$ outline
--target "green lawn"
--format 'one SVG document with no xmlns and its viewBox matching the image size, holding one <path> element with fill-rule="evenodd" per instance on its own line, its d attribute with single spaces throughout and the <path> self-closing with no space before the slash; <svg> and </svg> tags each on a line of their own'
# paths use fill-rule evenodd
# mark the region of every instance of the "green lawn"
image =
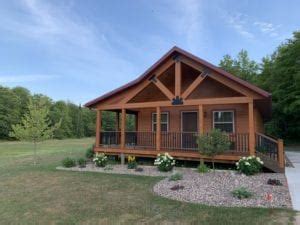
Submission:
<svg viewBox="0 0 300 225">
<path fill-rule="evenodd" d="M 211 207 L 201 205 L 185 203 L 166 199 L 157 196 L 152 193 L 152 187 L 160 178 L 119 175 L 114 175 L 95 173 L 85 173 L 58 171 L 55 168 L 65 156 L 79 157 L 84 155 L 84 150 L 93 143 L 93 139 L 71 139 L 60 141 L 56 140 L 48 141 L 40 145 L 38 151 L 39 163 L 36 167 L 32 165 L 31 144 L 20 142 L 0 142 L 0 224 L 130 224 L 171 224 L 232 225 L 239 224 L 243 225 L 252 224 L 289 224 L 293 220 L 294 212 L 289 210 L 249 208 L 233 208 Z"/>
</svg>

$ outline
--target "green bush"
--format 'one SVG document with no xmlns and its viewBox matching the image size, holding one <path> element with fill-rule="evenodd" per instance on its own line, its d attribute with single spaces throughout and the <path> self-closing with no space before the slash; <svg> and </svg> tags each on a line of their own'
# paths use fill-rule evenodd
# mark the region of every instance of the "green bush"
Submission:
<svg viewBox="0 0 300 225">
<path fill-rule="evenodd" d="M 76 166 L 76 161 L 73 159 L 69 157 L 66 158 L 62 160 L 62 165 L 67 168 L 74 167 Z"/>
<path fill-rule="evenodd" d="M 183 176 L 181 173 L 176 173 L 174 174 L 169 177 L 169 181 L 173 181 L 182 180 Z"/>
<path fill-rule="evenodd" d="M 252 156 L 248 156 L 250 157 L 243 157 L 236 163 L 237 169 L 241 172 L 246 175 L 253 175 L 260 172 L 262 168 L 263 164 L 263 161 L 258 157 Z"/>
<path fill-rule="evenodd" d="M 155 161 L 154 160 L 154 165 L 156 165 L 157 166 L 159 171 L 165 172 L 170 171 L 172 170 L 175 164 L 175 161 L 172 156 L 171 156 L 167 153 L 163 153 L 165 154 L 158 154 L 158 155 Z"/>
<path fill-rule="evenodd" d="M 223 132 L 218 129 L 214 129 L 208 134 L 204 134 L 199 136 L 197 140 L 199 151 L 202 154 L 211 157 L 212 161 L 213 169 L 215 169 L 214 164 L 214 159 L 217 155 L 221 154 L 225 151 L 229 150 L 230 148 L 231 143 L 229 139 L 227 134 Z"/>
<path fill-rule="evenodd" d="M 98 153 L 100 154 L 96 154 L 96 155 L 93 160 L 93 161 L 97 167 L 105 167 L 107 163 L 108 159 L 106 155 L 103 153 Z"/>
<path fill-rule="evenodd" d="M 81 168 L 87 167 L 86 166 L 86 159 L 82 158 L 79 158 L 77 161 L 78 166 Z"/>
<path fill-rule="evenodd" d="M 252 197 L 253 194 L 246 189 L 247 188 L 241 187 L 239 188 L 238 188 L 234 190 L 231 192 L 233 196 L 239 199 L 243 199 Z"/>
<path fill-rule="evenodd" d="M 87 157 L 85 158 L 92 159 L 93 158 L 95 153 L 94 152 L 93 147 L 89 147 L 86 151 L 85 156 Z"/>
<path fill-rule="evenodd" d="M 201 173 L 205 173 L 209 172 L 210 168 L 209 170 L 209 166 L 208 168 L 202 159 L 200 162 L 200 165 L 198 167 L 198 172 Z"/>
</svg>

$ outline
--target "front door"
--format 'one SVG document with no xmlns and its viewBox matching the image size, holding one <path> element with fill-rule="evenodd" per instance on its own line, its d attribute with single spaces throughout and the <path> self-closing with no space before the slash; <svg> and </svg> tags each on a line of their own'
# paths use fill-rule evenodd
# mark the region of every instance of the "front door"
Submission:
<svg viewBox="0 0 300 225">
<path fill-rule="evenodd" d="M 198 113 L 193 111 L 189 111 L 185 112 L 182 112 L 181 116 L 181 128 L 182 132 L 181 139 L 181 143 L 182 149 L 191 149 L 189 150 L 197 149 L 197 145 L 196 140 L 197 139 L 196 135 L 198 131 Z"/>
</svg>

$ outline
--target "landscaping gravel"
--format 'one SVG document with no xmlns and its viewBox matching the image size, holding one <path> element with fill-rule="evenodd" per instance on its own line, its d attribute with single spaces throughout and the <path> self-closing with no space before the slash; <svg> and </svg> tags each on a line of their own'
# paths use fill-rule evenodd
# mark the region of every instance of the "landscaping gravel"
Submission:
<svg viewBox="0 0 300 225">
<path fill-rule="evenodd" d="M 181 201 L 204 204 L 214 206 L 239 207 L 261 207 L 284 208 L 291 208 L 292 206 L 286 178 L 284 174 L 274 173 L 261 173 L 257 175 L 250 176 L 246 176 L 235 171 L 225 170 L 222 171 L 218 170 L 202 174 L 191 168 L 176 168 L 170 172 L 161 172 L 154 166 L 148 166 L 142 165 L 137 167 L 143 168 L 143 171 L 135 171 L 135 169 L 128 169 L 126 165 L 109 165 L 103 168 L 97 167 L 93 164 L 89 163 L 85 168 L 81 168 L 77 167 L 67 168 L 59 166 L 57 169 L 71 171 L 82 171 L 97 172 L 115 174 L 125 174 L 134 175 L 167 177 L 156 184 L 153 188 L 154 192 L 159 195 L 168 198 Z M 232 196 L 231 192 L 239 187 L 244 187 L 254 195 L 250 198 L 246 199 L 239 199 Z M 182 180 L 174 181 L 169 181 L 168 177 L 177 172 L 181 173 L 183 176 Z M 282 186 L 276 186 L 268 185 L 267 183 L 269 178 L 281 180 Z M 272 195 L 271 201 L 267 199 L 267 195 Z"/>
<path fill-rule="evenodd" d="M 109 165 L 103 168 L 104 167 L 96 167 L 94 164 L 88 163 L 85 168 L 81 168 L 77 167 L 66 168 L 61 166 L 57 167 L 58 170 L 79 171 L 100 172 L 104 173 L 119 174 L 139 175 L 146 176 L 160 176 L 162 177 L 169 176 L 175 173 L 175 171 L 188 171 L 192 169 L 184 168 L 177 168 L 170 172 L 162 172 L 158 171 L 157 167 L 153 166 L 151 166 L 141 165 L 137 167 L 143 169 L 143 171 L 135 171 L 135 169 L 129 169 L 128 170 L 127 165 L 122 165 L 118 164 L 114 165 Z"/>
<path fill-rule="evenodd" d="M 291 208 L 291 201 L 286 179 L 285 174 L 263 173 L 252 176 L 246 176 L 235 171 L 219 171 L 200 174 L 195 171 L 189 171 L 183 173 L 183 179 L 178 181 L 171 181 L 165 179 L 157 183 L 153 188 L 154 192 L 161 196 L 177 200 L 188 202 L 199 203 L 213 206 L 240 207 L 258 207 Z M 231 192 L 235 189 L 240 187 L 244 187 L 254 195 L 250 198 L 246 199 L 238 199 L 232 196 Z M 268 185 L 267 182 L 269 178 L 281 180 L 282 186 L 276 186 Z M 170 189 L 176 185 L 179 185 L 185 187 L 182 189 L 174 191 Z M 272 196 L 271 200 L 267 200 L 267 195 L 271 194 Z"/>
</svg>

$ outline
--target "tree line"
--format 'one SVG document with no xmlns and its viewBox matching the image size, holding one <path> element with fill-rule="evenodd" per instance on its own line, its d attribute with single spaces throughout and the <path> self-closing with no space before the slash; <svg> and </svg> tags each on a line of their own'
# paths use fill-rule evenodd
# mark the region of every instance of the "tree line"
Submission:
<svg viewBox="0 0 300 225">
<path fill-rule="evenodd" d="M 54 138 L 60 139 L 69 138 L 76 138 L 87 137 L 95 135 L 95 121 L 96 119 L 95 112 L 86 108 L 80 106 L 68 101 L 54 101 L 47 96 L 39 94 L 31 94 L 29 90 L 23 87 L 17 87 L 11 88 L 0 86 L 0 139 L 10 139 L 9 133 L 12 131 L 12 126 L 20 123 L 22 119 L 28 112 L 29 101 L 31 100 L 35 102 L 42 101 L 45 103 L 43 107 L 47 108 L 49 113 L 48 114 L 50 124 L 56 124 L 61 120 L 59 128 L 54 131 Z"/>
<path fill-rule="evenodd" d="M 300 31 L 294 32 L 293 37 L 287 40 L 283 43 L 270 55 L 263 58 L 262 62 L 258 63 L 249 58 L 247 51 L 243 50 L 238 53 L 237 57 L 234 58 L 226 54 L 220 62 L 219 66 L 225 70 L 266 90 L 272 94 L 272 119 L 265 124 L 267 134 L 283 138 L 287 140 L 294 141 L 300 140 Z"/>
<path fill-rule="evenodd" d="M 17 87 L 11 88 L 0 86 L 0 140 L 7 140 L 12 138 L 9 135 L 12 130 L 12 126 L 21 122 L 25 115 L 29 112 L 30 100 L 35 103 L 43 102 L 43 107 L 47 108 L 49 120 L 51 126 L 60 122 L 60 126 L 53 132 L 53 138 L 57 139 L 74 138 L 78 138 L 95 136 L 96 112 L 87 108 L 75 104 L 69 101 L 55 101 L 46 95 L 38 94 L 31 94 L 29 90 L 23 87 Z M 117 126 L 116 121 L 116 113 L 107 111 L 102 113 L 102 130 L 111 131 L 115 131 Z M 131 131 L 134 130 L 135 123 L 135 119 L 133 115 L 127 115 L 126 122 L 126 128 Z"/>
</svg>

